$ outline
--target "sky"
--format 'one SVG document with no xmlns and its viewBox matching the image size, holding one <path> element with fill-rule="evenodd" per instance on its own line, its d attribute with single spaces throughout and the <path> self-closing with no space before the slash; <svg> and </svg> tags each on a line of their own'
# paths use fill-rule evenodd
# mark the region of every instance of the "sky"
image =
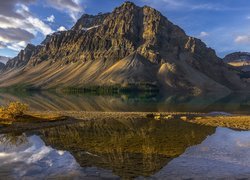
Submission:
<svg viewBox="0 0 250 180">
<path fill-rule="evenodd" d="M 223 57 L 229 53 L 237 51 L 245 51 L 250 52 L 250 0 L 172 0 L 130 0 L 139 6 L 148 5 L 158 10 L 171 21 L 182 28 L 188 35 L 202 39 L 207 45 L 215 50 L 218 56 Z M 70 29 L 81 15 L 85 13 L 90 14 L 97 14 L 100 12 L 110 12 L 116 7 L 122 4 L 125 0 L 0 0 L 0 56 L 4 56 L 13 57 L 17 55 L 20 50 L 24 48 L 28 43 L 32 43 L 36 45 L 41 43 L 46 36 L 56 31 L 61 31 Z"/>
</svg>

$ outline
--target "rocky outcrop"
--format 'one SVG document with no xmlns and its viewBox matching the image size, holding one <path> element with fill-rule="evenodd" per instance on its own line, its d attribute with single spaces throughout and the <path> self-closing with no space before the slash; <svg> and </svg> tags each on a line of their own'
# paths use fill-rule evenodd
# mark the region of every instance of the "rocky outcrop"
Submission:
<svg viewBox="0 0 250 180">
<path fill-rule="evenodd" d="M 0 56 L 0 72 L 4 70 L 5 66 L 5 64 L 4 63 L 8 61 L 10 58 L 4 56 Z"/>
<path fill-rule="evenodd" d="M 126 2 L 111 13 L 94 16 L 90 15 L 83 15 L 72 29 L 67 31 L 57 32 L 47 37 L 40 46 L 33 47 L 31 52 L 27 58 L 21 58 L 27 53 L 22 52 L 15 58 L 8 63 L 8 68 L 15 68 L 11 72 L 13 75 L 8 74 L 8 79 L 4 78 L 0 79 L 0 86 L 8 86 L 25 81 L 28 85 L 45 88 L 58 87 L 79 87 L 100 85 L 105 86 L 120 85 L 138 83 L 146 83 L 156 85 L 164 91 L 190 91 L 195 93 L 199 93 L 209 91 L 220 91 L 241 90 L 247 87 L 237 74 L 234 69 L 227 65 L 218 57 L 213 49 L 207 47 L 201 40 L 187 36 L 183 30 L 172 23 L 158 11 L 148 6 L 139 7 L 130 2 Z M 13 81 L 11 77 L 16 77 L 15 73 L 21 74 L 20 81 L 17 77 Z M 21 66 L 25 69 L 21 73 L 17 68 Z"/>
<path fill-rule="evenodd" d="M 30 59 L 34 52 L 36 47 L 34 45 L 30 44 L 28 44 L 24 50 L 21 50 L 19 54 L 14 58 L 9 60 L 6 64 L 5 69 L 8 70 L 10 69 L 22 67 L 26 65 Z"/>
<path fill-rule="evenodd" d="M 246 76 L 246 71 L 248 74 L 247 76 L 249 79 L 250 75 L 249 76 L 250 68 L 250 53 L 246 52 L 237 52 L 233 53 L 226 55 L 223 59 L 224 62 L 229 64 L 230 65 L 231 65 L 243 71 L 244 73 L 243 77 L 244 76 Z"/>
<path fill-rule="evenodd" d="M 5 64 L 1 62 L 0 63 L 0 72 L 4 70 L 5 66 Z"/>
<path fill-rule="evenodd" d="M 248 52 L 234 52 L 236 53 L 232 53 L 227 55 L 223 58 L 223 61 L 227 63 L 234 62 L 243 62 L 250 63 L 250 53 Z"/>
<path fill-rule="evenodd" d="M 97 26 L 102 25 L 105 19 L 109 14 L 110 13 L 106 13 L 104 14 L 99 14 L 95 16 L 93 15 L 86 14 L 82 15 L 82 16 L 76 23 L 72 28 L 72 30 L 78 31 L 79 30 L 85 30 L 89 28 Z"/>
<path fill-rule="evenodd" d="M 11 59 L 11 58 L 4 56 L 0 56 L 0 62 L 5 63 L 9 60 Z"/>
</svg>

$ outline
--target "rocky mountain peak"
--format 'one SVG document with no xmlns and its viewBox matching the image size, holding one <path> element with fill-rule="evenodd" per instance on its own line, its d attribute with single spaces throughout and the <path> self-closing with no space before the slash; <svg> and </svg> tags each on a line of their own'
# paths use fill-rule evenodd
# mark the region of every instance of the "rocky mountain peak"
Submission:
<svg viewBox="0 0 250 180">
<path fill-rule="evenodd" d="M 0 63 L 0 72 L 4 70 L 5 66 L 5 64 L 1 62 Z"/>
<path fill-rule="evenodd" d="M 34 50 L 36 46 L 32 44 L 29 43 L 29 45 L 28 43 L 24 50 L 25 53 L 27 53 Z"/>
<path fill-rule="evenodd" d="M 224 57 L 223 60 L 228 63 L 230 62 L 245 61 L 250 61 L 250 53 L 248 52 L 236 52 L 229 54 Z"/>
<path fill-rule="evenodd" d="M 137 7 L 139 6 L 136 6 L 133 2 L 129 1 L 124 2 L 120 7 L 117 8 L 119 9 L 123 9 L 123 8 L 128 10 L 129 9 L 139 8 Z"/>
<path fill-rule="evenodd" d="M 72 30 L 82 30 L 84 28 L 89 28 L 100 25 L 102 24 L 104 20 L 109 14 L 110 13 L 98 13 L 100 14 L 96 15 L 83 14 L 81 17 L 72 28 Z"/>
<path fill-rule="evenodd" d="M 218 90 L 241 89 L 245 87 L 245 85 L 235 71 L 235 69 L 231 69 L 217 57 L 215 51 L 208 47 L 200 40 L 189 36 L 179 27 L 171 22 L 158 11 L 148 6 L 140 7 L 131 2 L 126 2 L 119 7 L 115 8 L 113 12 L 104 14 L 92 15 L 84 14 L 70 30 L 61 32 L 56 32 L 46 38 L 39 48 L 29 45 L 14 58 L 7 63 L 7 67 L 16 69 L 20 67 L 24 68 L 29 82 L 36 86 L 42 86 L 43 88 L 59 86 L 77 86 L 106 85 L 104 86 L 127 84 L 142 82 L 148 84 L 153 84 L 168 90 L 181 90 L 197 92 Z M 39 78 L 33 77 L 29 75 L 30 70 L 38 72 L 34 74 L 40 74 Z M 15 84 L 18 80 L 12 82 Z"/>
<path fill-rule="evenodd" d="M 4 64 L 10 59 L 12 59 L 10 57 L 2 56 L 0 56 L 0 62 L 4 63 Z"/>
<path fill-rule="evenodd" d="M 27 45 L 24 49 L 20 51 L 18 55 L 12 59 L 9 60 L 6 64 L 5 69 L 7 70 L 9 69 L 21 67 L 26 65 L 27 64 L 34 53 L 36 49 L 36 46 L 32 44 L 27 44 Z"/>
</svg>

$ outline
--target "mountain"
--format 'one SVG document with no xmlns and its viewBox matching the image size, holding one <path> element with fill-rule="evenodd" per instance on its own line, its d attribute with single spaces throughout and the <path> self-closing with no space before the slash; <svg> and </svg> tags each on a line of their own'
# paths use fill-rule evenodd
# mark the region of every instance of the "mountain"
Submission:
<svg viewBox="0 0 250 180">
<path fill-rule="evenodd" d="M 0 72 L 4 70 L 5 66 L 5 64 L 10 58 L 4 56 L 0 56 Z"/>
<path fill-rule="evenodd" d="M 1 71 L 5 68 L 5 64 L 1 62 L 0 63 L 0 71 Z"/>
<path fill-rule="evenodd" d="M 33 54 L 34 51 L 36 47 L 34 45 L 30 44 L 28 44 L 25 49 L 20 51 L 18 55 L 12 59 L 9 60 L 6 64 L 5 68 L 6 70 L 15 68 L 19 68 L 25 66 L 28 62 Z"/>
<path fill-rule="evenodd" d="M 10 58 L 4 56 L 0 56 L 0 72 L 4 70 L 5 66 L 5 64 Z"/>
<path fill-rule="evenodd" d="M 10 59 L 9 57 L 1 56 L 0 57 L 0 62 L 5 63 Z"/>
<path fill-rule="evenodd" d="M 119 7 L 115 8 L 113 12 L 104 14 L 92 15 L 83 15 L 69 31 L 56 32 L 50 35 L 38 46 L 29 45 L 14 58 L 7 63 L 5 71 L 1 74 L 0 83 L 0 87 L 4 87 L 20 85 L 24 85 L 34 88 L 44 89 L 55 88 L 72 88 L 95 87 L 97 86 L 108 87 L 116 86 L 124 88 L 145 86 L 145 88 L 155 88 L 156 87 L 162 91 L 182 91 L 196 93 L 194 94 L 210 91 L 223 91 L 227 92 L 245 89 L 247 86 L 238 74 L 242 72 L 226 64 L 218 57 L 213 49 L 209 48 L 200 40 L 189 36 L 179 27 L 172 23 L 158 11 L 148 6 L 139 7 L 130 2 L 126 2 Z"/>
<path fill-rule="evenodd" d="M 250 71 L 250 53 L 248 52 L 234 52 L 236 53 L 232 53 L 227 55 L 223 58 L 223 61 L 233 66 L 238 67 L 243 71 L 247 72 Z"/>
</svg>

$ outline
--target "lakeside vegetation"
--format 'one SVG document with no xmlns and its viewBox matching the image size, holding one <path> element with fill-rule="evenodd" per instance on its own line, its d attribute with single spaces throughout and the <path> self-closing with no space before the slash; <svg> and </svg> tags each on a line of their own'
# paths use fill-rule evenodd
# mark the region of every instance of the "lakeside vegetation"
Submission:
<svg viewBox="0 0 250 180">
<path fill-rule="evenodd" d="M 224 127 L 236 129 L 243 130 L 250 130 L 250 116 L 248 115 L 233 115 L 231 116 L 217 116 L 215 117 L 211 116 L 197 117 L 189 121 L 192 123 L 199 124 L 200 124 L 208 126 L 219 127 Z"/>
<path fill-rule="evenodd" d="M 24 132 L 28 130 L 40 129 L 43 128 L 52 127 L 60 125 L 72 123 L 76 122 L 76 120 L 72 118 L 68 117 L 62 116 L 57 113 L 56 112 L 43 114 L 39 113 L 32 113 L 28 111 L 30 107 L 26 104 L 18 102 L 12 102 L 8 104 L 8 105 L 0 107 L 0 134 L 3 133 L 7 133 Z"/>
<path fill-rule="evenodd" d="M 22 92 L 43 91 L 55 92 L 57 91 L 67 93 L 82 93 L 86 94 L 105 95 L 125 93 L 158 93 L 160 88 L 156 85 L 151 83 L 143 82 L 145 83 L 139 82 L 141 83 L 131 83 L 123 86 L 116 84 L 118 85 L 99 85 L 77 86 L 61 87 L 59 86 L 46 89 L 42 89 L 42 87 L 35 87 L 29 84 L 19 84 L 7 87 L 4 87 L 0 88 L 0 92 L 4 92 L 13 93 Z"/>
<path fill-rule="evenodd" d="M 209 114 L 203 113 L 192 113 L 164 112 L 160 113 L 152 112 L 154 113 L 146 112 L 99 112 L 67 111 L 35 112 L 29 111 L 29 105 L 19 102 L 11 102 L 5 106 L 0 106 L 0 127 L 4 126 L 4 127 L 8 126 L 7 131 L 12 131 L 11 125 L 12 126 L 16 127 L 12 130 L 22 130 L 36 128 L 41 128 L 52 125 L 52 121 L 57 123 L 53 125 L 57 125 L 64 124 L 65 122 L 70 123 L 75 122 L 81 120 L 98 120 L 103 119 L 107 120 L 118 119 L 123 120 L 128 118 L 131 119 L 153 119 L 157 121 L 178 120 L 187 121 L 185 122 L 217 127 L 219 126 L 244 130 L 250 130 L 250 115 L 220 115 L 214 116 Z"/>
<path fill-rule="evenodd" d="M 159 92 L 159 87 L 156 85 L 149 83 L 144 82 L 146 83 L 139 82 L 141 83 L 130 83 L 124 86 L 118 85 L 120 84 L 114 85 L 105 86 L 101 85 L 88 86 L 80 87 L 81 88 L 75 87 L 69 88 L 67 89 L 77 90 L 83 90 L 83 92 L 96 92 L 94 91 L 101 93 L 118 92 L 116 93 L 123 92 Z M 66 89 L 68 88 L 64 88 Z"/>
<path fill-rule="evenodd" d="M 0 119 L 5 119 L 14 120 L 24 115 L 24 114 L 29 108 L 30 107 L 26 104 L 18 102 L 12 102 L 10 103 L 6 106 L 4 106 L 0 107 Z"/>
</svg>

